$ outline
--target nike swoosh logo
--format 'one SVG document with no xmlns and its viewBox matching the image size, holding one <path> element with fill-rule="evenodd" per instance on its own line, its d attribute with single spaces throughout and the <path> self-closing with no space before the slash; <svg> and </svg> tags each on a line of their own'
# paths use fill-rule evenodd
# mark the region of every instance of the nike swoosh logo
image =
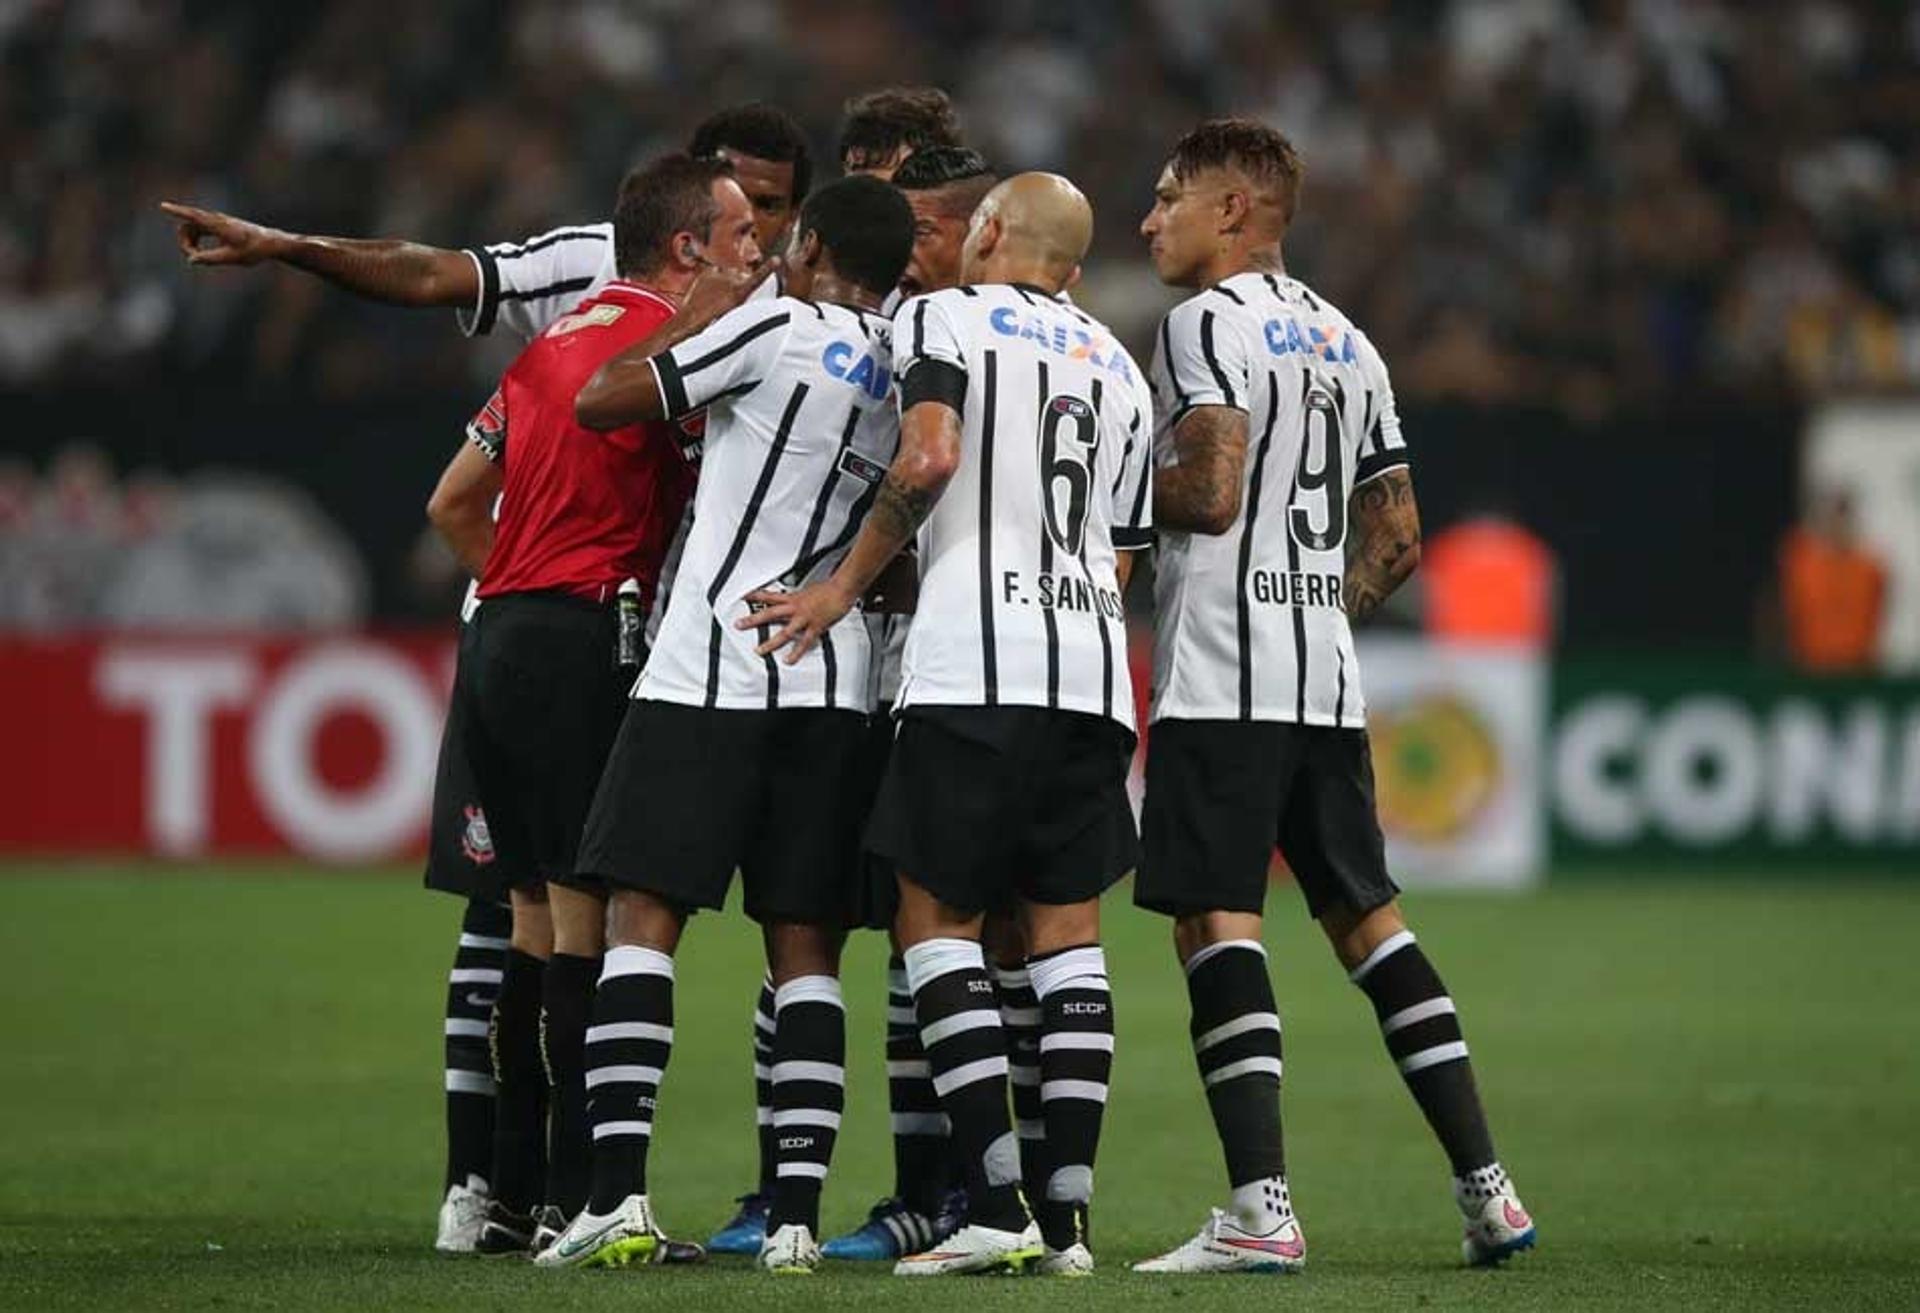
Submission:
<svg viewBox="0 0 1920 1313">
<path fill-rule="evenodd" d="M 607 1223 L 597 1230 L 570 1243 L 565 1236 L 558 1243 L 558 1252 L 563 1257 L 571 1257 L 597 1245 L 599 1241 L 618 1225 L 618 1218 Z"/>
<path fill-rule="evenodd" d="M 472 992 L 465 994 L 465 1002 L 471 1007 L 490 1010 L 496 1002 L 494 995 Z"/>
<path fill-rule="evenodd" d="M 1218 1242 L 1236 1248 L 1268 1253 L 1290 1260 L 1296 1260 L 1304 1256 L 1304 1240 L 1299 1238 L 1288 1240 L 1269 1240 L 1253 1238 L 1220 1238 Z"/>
<path fill-rule="evenodd" d="M 1503 1211 L 1507 1225 L 1515 1229 L 1525 1229 L 1531 1225 L 1531 1218 L 1524 1209 L 1518 1207 L 1510 1201 L 1503 1201 Z"/>
</svg>

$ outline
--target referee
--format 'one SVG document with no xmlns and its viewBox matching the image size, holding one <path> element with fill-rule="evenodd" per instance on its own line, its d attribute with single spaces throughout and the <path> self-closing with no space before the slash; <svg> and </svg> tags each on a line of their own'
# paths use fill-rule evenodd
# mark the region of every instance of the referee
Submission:
<svg viewBox="0 0 1920 1313">
<path fill-rule="evenodd" d="M 666 552 L 692 492 L 696 471 L 676 427 L 655 422 L 596 434 L 575 424 L 573 396 L 608 357 L 660 334 L 696 277 L 706 268 L 743 269 L 758 261 L 751 208 L 726 161 L 674 153 L 633 172 L 622 185 L 614 225 L 621 276 L 556 321 L 522 352 L 468 430 L 470 440 L 441 483 L 486 498 L 499 493 L 498 523 L 481 518 L 448 539 L 476 574 L 481 606 L 462 634 L 453 699 L 467 730 L 469 755 L 493 842 L 528 855 L 532 866 L 510 892 L 516 928 L 545 921 L 545 902 L 592 900 L 593 920 L 600 920 L 597 895 L 559 886 L 572 872 L 580 831 L 641 660 L 639 611 L 651 603 Z M 492 1205 L 477 1245 L 485 1253 L 532 1249 L 540 1204 L 556 1205 L 562 1217 L 583 1202 L 587 1163 L 580 1047 L 597 960 L 524 951 L 535 937 L 516 933 L 496 1009 L 493 1041 L 499 1084 Z M 579 984 L 579 1028 L 539 1017 L 544 975 L 551 1009 L 555 974 L 566 967 Z M 552 1169 L 543 1181 L 543 1040 L 554 1075 Z"/>
</svg>

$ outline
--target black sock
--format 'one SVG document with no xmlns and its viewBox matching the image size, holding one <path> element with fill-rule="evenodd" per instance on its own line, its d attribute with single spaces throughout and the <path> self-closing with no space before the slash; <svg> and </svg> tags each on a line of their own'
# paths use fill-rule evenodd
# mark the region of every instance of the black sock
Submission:
<svg viewBox="0 0 1920 1313">
<path fill-rule="evenodd" d="M 904 958 L 934 1085 L 949 1119 L 953 1148 L 962 1161 L 968 1190 L 970 1222 L 1000 1229 L 1022 1231 L 1030 1219 L 1021 1197 L 1019 1153 L 1008 1110 L 1008 1068 L 998 1010 L 978 942 L 946 938 L 924 941 L 906 950 Z"/>
<path fill-rule="evenodd" d="M 526 1214 L 541 1202 L 545 1176 L 547 1081 L 540 1051 L 539 1023 L 545 963 L 539 958 L 509 947 L 492 1019 L 491 1042 L 497 1097 L 493 1151 L 493 1194 L 498 1203 L 515 1213 Z"/>
<path fill-rule="evenodd" d="M 1186 968 L 1191 1010 L 1190 1032 L 1199 1069 L 1226 1164 L 1230 1186 L 1236 1188 L 1268 1177 L 1284 1177 L 1286 1169 L 1281 1121 L 1282 1039 L 1264 948 L 1255 940 L 1232 940 L 1207 945 L 1190 957 Z"/>
<path fill-rule="evenodd" d="M 904 966 L 898 957 L 889 960 L 886 1044 L 889 1102 L 895 1169 L 894 1195 L 915 1210 L 929 1217 L 936 1213 L 949 1182 L 948 1123 L 932 1083 L 929 1064 L 922 1044 Z"/>
<path fill-rule="evenodd" d="M 1030 1206 L 1038 1216 L 1047 1197 L 1047 1183 L 1051 1174 L 1047 1151 L 1045 1113 L 1041 1093 L 1041 1007 L 1026 965 L 1014 967 L 997 966 L 994 970 L 995 990 L 1007 1052 L 1012 1107 L 1021 1156 L 1023 1189 Z"/>
<path fill-rule="evenodd" d="M 1097 943 L 1061 949 L 1028 961 L 1028 972 L 1042 1012 L 1039 1057 L 1048 1169 L 1042 1200 L 1034 1205 L 1047 1244 L 1058 1251 L 1085 1239 L 1087 1214 L 1093 1190 L 1094 1165 L 1111 1075 L 1114 1047 L 1114 1018 L 1103 950 Z"/>
<path fill-rule="evenodd" d="M 1453 1001 L 1410 931 L 1400 931 L 1382 942 L 1350 975 L 1371 1000 L 1389 1050 L 1414 1097 L 1449 1158 L 1455 1177 L 1464 1177 L 1495 1162 L 1495 1154 Z"/>
<path fill-rule="evenodd" d="M 637 945 L 610 948 L 605 956 L 584 1046 L 589 1115 L 593 1126 L 593 1181 L 589 1208 L 597 1214 L 610 1213 L 629 1195 L 647 1192 L 646 1164 L 659 1088 L 673 1043 L 673 958 Z"/>
<path fill-rule="evenodd" d="M 773 1070 L 773 1119 L 778 1151 L 774 1197 L 768 1224 L 769 1232 L 782 1225 L 800 1224 L 818 1233 L 820 1197 L 829 1168 L 844 1105 L 845 1015 L 839 981 L 831 976 L 799 976 L 777 988 L 775 1003 L 776 1029 Z"/>
<path fill-rule="evenodd" d="M 592 1141 L 585 1085 L 585 1038 L 601 963 L 600 958 L 554 953 L 546 969 L 541 1038 L 549 1085 L 550 1128 L 546 1202 L 557 1206 L 565 1217 L 572 1218 L 585 1206 L 591 1185 Z"/>
<path fill-rule="evenodd" d="M 753 1025 L 753 1049 L 758 1157 L 757 1193 L 770 1197 L 775 1189 L 777 1162 L 777 1137 L 773 1125 L 773 1092 L 771 1072 L 775 1042 L 776 1022 L 775 992 L 770 975 L 764 978 L 756 1001 Z"/>
<path fill-rule="evenodd" d="M 492 1173 L 496 1089 L 489 1046 L 490 1021 L 502 976 L 511 928 L 511 912 L 500 905 L 474 900 L 467 904 L 453 966 L 449 972 L 444 1021 L 444 1075 L 447 1151 L 444 1189 L 456 1185 L 470 1186 L 475 1179 L 487 1185 Z"/>
</svg>

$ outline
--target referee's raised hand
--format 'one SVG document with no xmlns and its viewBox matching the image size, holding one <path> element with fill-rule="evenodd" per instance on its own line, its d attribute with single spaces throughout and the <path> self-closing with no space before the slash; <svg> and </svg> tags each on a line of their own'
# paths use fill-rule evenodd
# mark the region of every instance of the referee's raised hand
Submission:
<svg viewBox="0 0 1920 1313">
<path fill-rule="evenodd" d="M 293 242 L 289 234 L 220 212 L 172 202 L 161 202 L 159 208 L 177 220 L 177 239 L 180 250 L 190 264 L 213 266 L 229 265 L 246 266 L 284 257 Z"/>
</svg>

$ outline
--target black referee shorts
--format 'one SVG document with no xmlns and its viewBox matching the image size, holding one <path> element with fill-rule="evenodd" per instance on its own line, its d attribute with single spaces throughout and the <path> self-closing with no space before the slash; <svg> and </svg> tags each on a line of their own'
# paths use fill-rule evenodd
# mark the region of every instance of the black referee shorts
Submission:
<svg viewBox="0 0 1920 1313">
<path fill-rule="evenodd" d="M 427 884 L 466 897 L 500 900 L 507 890 L 571 874 L 585 818 L 623 712 L 633 673 L 614 667 L 616 617 L 613 607 L 559 594 L 535 593 L 488 598 L 463 629 L 436 785 Z"/>
<path fill-rule="evenodd" d="M 1125 784 L 1135 736 L 1107 717 L 1033 707 L 911 707 L 904 711 L 868 832 L 867 845 L 904 877 L 956 910 L 976 914 L 1017 899 L 1061 906 L 1096 898 L 1137 864 L 1140 845 Z"/>
<path fill-rule="evenodd" d="M 868 717 L 856 711 L 829 708 L 715 709 L 646 699 L 630 702 L 585 828 L 577 868 L 581 878 L 644 891 L 685 910 L 722 908 L 736 868 L 742 874 L 745 912 L 757 922 L 847 927 L 859 921 L 865 881 L 858 857 L 858 835 L 868 795 L 860 779 L 861 755 L 868 739 Z"/>
<path fill-rule="evenodd" d="M 1152 725 L 1147 743 L 1146 796 L 1142 820 L 1144 859 L 1135 882 L 1135 902 L 1141 907 L 1175 916 L 1212 911 L 1262 913 L 1272 852 L 1280 848 L 1315 918 L 1333 906 L 1364 913 L 1389 901 L 1400 891 L 1387 872 L 1383 838 L 1377 818 L 1370 748 L 1365 731 L 1284 723 L 1211 720 L 1161 720 Z"/>
</svg>

